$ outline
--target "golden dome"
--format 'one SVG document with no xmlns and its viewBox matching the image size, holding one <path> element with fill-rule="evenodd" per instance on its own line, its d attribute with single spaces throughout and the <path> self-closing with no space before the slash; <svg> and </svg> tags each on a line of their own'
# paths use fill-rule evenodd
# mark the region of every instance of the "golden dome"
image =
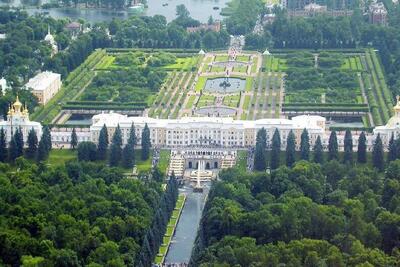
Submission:
<svg viewBox="0 0 400 267">
<path fill-rule="evenodd" d="M 396 97 L 397 101 L 397 104 L 394 106 L 393 110 L 396 112 L 400 112 L 400 97 L 398 96 Z"/>
<path fill-rule="evenodd" d="M 14 111 L 12 107 L 11 108 L 11 104 L 10 104 L 8 112 L 8 115 L 13 115 L 14 113 Z"/>
<path fill-rule="evenodd" d="M 13 104 L 14 112 L 20 112 L 21 110 L 22 104 L 19 100 L 19 98 L 17 94 L 16 102 Z"/>
<path fill-rule="evenodd" d="M 29 111 L 25 102 L 24 108 L 22 112 L 24 116 L 28 116 L 29 115 Z"/>
</svg>

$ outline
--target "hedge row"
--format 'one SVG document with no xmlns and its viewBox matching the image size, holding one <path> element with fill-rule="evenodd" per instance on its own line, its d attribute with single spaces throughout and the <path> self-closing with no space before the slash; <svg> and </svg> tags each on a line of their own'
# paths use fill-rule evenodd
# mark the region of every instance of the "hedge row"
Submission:
<svg viewBox="0 0 400 267">
<path fill-rule="evenodd" d="M 92 105 L 111 106 L 146 106 L 147 108 L 147 103 L 145 102 L 127 102 L 125 103 L 121 102 L 117 102 L 99 101 L 68 101 L 67 100 L 66 105 L 89 105 L 94 106 Z"/>
<path fill-rule="evenodd" d="M 107 105 L 103 106 L 99 105 L 99 106 L 77 105 L 64 105 L 63 104 L 62 109 L 67 110 L 74 110 L 78 109 L 87 110 L 119 110 L 130 111 L 128 110 L 137 111 L 141 111 L 145 109 L 147 107 L 145 106 L 117 106 L 119 105 L 111 106 Z"/>
<path fill-rule="evenodd" d="M 305 105 L 308 107 L 368 107 L 368 105 L 364 103 L 324 103 L 326 104 L 318 103 L 284 103 L 285 108 L 286 107 L 290 107 L 305 106 Z"/>
<path fill-rule="evenodd" d="M 345 127 L 335 126 L 331 126 L 329 128 L 332 132 L 333 130 L 338 131 L 343 131 L 347 130 L 356 131 L 373 132 L 374 127 Z"/>
<path fill-rule="evenodd" d="M 379 107 L 374 96 L 370 82 L 369 75 L 365 73 L 362 74 L 362 78 L 364 85 L 364 86 L 367 96 L 368 101 L 374 122 L 377 125 L 382 125 L 383 123 L 382 117 L 381 116 Z"/>
<path fill-rule="evenodd" d="M 341 112 L 367 112 L 369 111 L 368 107 L 327 107 L 323 106 L 315 107 L 304 106 L 292 107 L 285 107 L 285 106 L 281 108 L 284 111 L 311 111 L 336 112 L 334 111 Z"/>
<path fill-rule="evenodd" d="M 106 48 L 106 52 L 109 53 L 123 53 L 139 51 L 146 52 L 161 52 L 178 53 L 197 54 L 199 51 L 199 49 L 162 49 L 144 48 Z"/>
</svg>

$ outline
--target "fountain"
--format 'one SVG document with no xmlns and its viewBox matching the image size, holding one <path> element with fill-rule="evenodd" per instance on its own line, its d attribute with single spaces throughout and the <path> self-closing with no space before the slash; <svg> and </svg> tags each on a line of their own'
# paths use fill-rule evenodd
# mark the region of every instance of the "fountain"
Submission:
<svg viewBox="0 0 400 267">
<path fill-rule="evenodd" d="M 231 86 L 231 83 L 229 81 L 229 77 L 226 77 L 224 81 L 223 79 L 223 82 L 222 82 L 218 85 L 223 88 L 225 90 L 227 90 L 225 89 Z"/>
<path fill-rule="evenodd" d="M 202 182 L 210 181 L 213 177 L 213 172 L 209 170 L 205 170 L 205 162 L 203 161 L 199 161 L 197 170 L 191 172 L 190 176 L 191 180 L 195 182 L 195 184 L 193 187 L 193 191 L 196 192 L 203 192 L 203 187 L 201 183 Z"/>
</svg>

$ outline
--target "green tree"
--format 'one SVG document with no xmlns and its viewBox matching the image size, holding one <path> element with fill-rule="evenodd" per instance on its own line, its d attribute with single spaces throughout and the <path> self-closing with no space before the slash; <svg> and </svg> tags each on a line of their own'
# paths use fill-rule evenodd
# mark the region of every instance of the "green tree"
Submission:
<svg viewBox="0 0 400 267">
<path fill-rule="evenodd" d="M 44 126 L 42 135 L 41 140 L 43 140 L 45 147 L 45 148 L 49 154 L 50 150 L 51 152 L 52 146 L 51 135 L 50 130 L 48 126 Z"/>
<path fill-rule="evenodd" d="M 394 134 L 392 133 L 388 146 L 388 148 L 387 161 L 390 162 L 396 160 L 397 156 L 397 152 L 396 141 L 394 138 Z"/>
<path fill-rule="evenodd" d="M 113 136 L 110 151 L 110 156 L 109 160 L 110 166 L 117 166 L 119 163 L 121 159 L 122 155 L 122 135 L 121 130 L 119 124 L 118 125 Z"/>
<path fill-rule="evenodd" d="M 372 156 L 373 166 L 379 170 L 379 171 L 383 171 L 384 167 L 384 154 L 382 141 L 379 133 L 377 137 L 375 140 L 373 147 Z"/>
<path fill-rule="evenodd" d="M 132 124 L 130 131 L 129 138 L 127 143 L 123 149 L 122 156 L 122 164 L 125 168 L 129 168 L 133 167 L 134 163 L 134 159 L 135 155 L 134 147 L 136 143 L 136 138 L 134 125 Z"/>
<path fill-rule="evenodd" d="M 266 145 L 266 130 L 263 128 L 257 132 L 256 143 L 254 158 L 254 169 L 258 171 L 264 171 L 266 168 L 266 151 L 265 153 Z"/>
<path fill-rule="evenodd" d="M 4 162 L 6 161 L 8 156 L 7 157 L 8 152 L 7 149 L 6 136 L 5 132 L 3 128 L 1 128 L 0 131 L 0 162 Z"/>
<path fill-rule="evenodd" d="M 308 161 L 309 160 L 310 146 L 309 135 L 307 129 L 304 129 L 301 135 L 301 141 L 300 145 L 301 159 L 304 160 Z"/>
<path fill-rule="evenodd" d="M 344 142 L 344 153 L 343 162 L 346 163 L 352 164 L 353 160 L 353 143 L 351 131 L 348 128 L 345 133 Z"/>
<path fill-rule="evenodd" d="M 296 152 L 296 145 L 295 136 L 292 130 L 291 130 L 288 135 L 287 139 L 286 154 L 286 164 L 288 167 L 292 167 L 296 160 L 295 156 Z"/>
<path fill-rule="evenodd" d="M 105 124 L 104 124 L 99 134 L 99 138 L 97 150 L 97 155 L 99 160 L 105 160 L 107 157 L 107 152 L 109 143 L 108 130 Z"/>
<path fill-rule="evenodd" d="M 24 152 L 24 146 L 23 133 L 21 128 L 17 129 L 14 135 L 15 142 L 16 146 L 16 156 L 18 157 L 23 156 Z"/>
<path fill-rule="evenodd" d="M 18 156 L 18 146 L 16 141 L 15 134 L 11 139 L 10 143 L 9 144 L 8 150 L 9 160 L 13 162 L 15 161 L 15 160 Z"/>
<path fill-rule="evenodd" d="M 75 150 L 75 149 L 78 144 L 78 140 L 75 128 L 75 126 L 72 131 L 71 136 L 70 145 L 73 150 Z"/>
<path fill-rule="evenodd" d="M 272 146 L 270 162 L 271 169 L 273 170 L 278 168 L 280 164 L 280 160 L 281 144 L 280 134 L 278 129 L 276 129 L 273 135 L 272 142 Z"/>
<path fill-rule="evenodd" d="M 43 138 L 39 142 L 38 148 L 37 159 L 38 162 L 43 161 L 47 159 L 49 155 L 49 150 L 48 152 L 47 147 Z"/>
<path fill-rule="evenodd" d="M 77 148 L 78 152 L 78 160 L 81 161 L 95 161 L 97 157 L 96 152 L 97 152 L 97 148 L 95 144 L 92 142 L 86 141 L 84 142 L 80 142 Z"/>
<path fill-rule="evenodd" d="M 366 137 L 364 132 L 362 132 L 359 137 L 358 144 L 357 157 L 357 161 L 360 163 L 366 163 L 367 161 L 367 152 Z"/>
<path fill-rule="evenodd" d="M 330 135 L 329 139 L 328 148 L 328 160 L 337 160 L 338 158 L 338 144 L 336 132 L 333 130 Z"/>
<path fill-rule="evenodd" d="M 324 160 L 323 148 L 320 136 L 318 136 L 316 141 L 314 145 L 313 151 L 314 151 L 313 161 L 317 163 L 321 164 L 325 161 Z"/>
<path fill-rule="evenodd" d="M 38 148 L 38 140 L 36 132 L 33 128 L 29 131 L 27 140 L 28 146 L 26 153 L 27 158 L 32 159 L 36 158 L 36 156 Z"/>
<path fill-rule="evenodd" d="M 141 145 L 142 150 L 141 151 L 141 158 L 142 160 L 146 160 L 149 158 L 151 145 L 150 134 L 150 130 L 147 124 L 147 122 L 142 132 Z"/>
</svg>

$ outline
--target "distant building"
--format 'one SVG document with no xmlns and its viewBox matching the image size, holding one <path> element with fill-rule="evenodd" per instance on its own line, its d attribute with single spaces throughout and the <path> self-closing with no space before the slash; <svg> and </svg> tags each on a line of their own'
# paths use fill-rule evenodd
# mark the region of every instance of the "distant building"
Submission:
<svg viewBox="0 0 400 267">
<path fill-rule="evenodd" d="M 287 14 L 291 17 L 311 17 L 319 15 L 323 15 L 335 17 L 344 16 L 350 16 L 354 13 L 352 12 L 354 11 L 345 9 L 341 10 L 328 10 L 327 6 L 324 6 L 313 3 L 311 3 L 304 6 L 304 9 L 298 10 L 289 10 Z"/>
<path fill-rule="evenodd" d="M 58 46 L 55 40 L 55 39 L 51 33 L 50 28 L 50 26 L 48 26 L 48 32 L 44 39 L 44 41 L 48 43 L 51 47 L 52 51 L 52 53 L 51 55 L 53 56 L 58 53 Z"/>
<path fill-rule="evenodd" d="M 6 34 L 4 33 L 0 33 L 0 40 L 2 40 L 6 39 Z"/>
<path fill-rule="evenodd" d="M 187 29 L 186 29 L 188 33 L 192 33 L 201 31 L 205 30 L 204 31 L 210 30 L 216 32 L 220 32 L 221 28 L 221 22 L 218 20 L 217 20 L 212 24 L 200 24 L 199 26 L 195 27 L 187 27 Z"/>
<path fill-rule="evenodd" d="M 58 92 L 62 85 L 61 80 L 61 75 L 56 73 L 46 71 L 38 74 L 35 77 L 31 78 L 25 86 L 25 88 L 30 90 L 38 99 L 39 103 L 44 105 Z"/>
<path fill-rule="evenodd" d="M 388 13 L 383 3 L 382 2 L 378 2 L 374 1 L 369 7 L 369 19 L 370 23 L 375 24 L 382 25 L 386 25 L 388 24 L 387 19 Z"/>
<path fill-rule="evenodd" d="M 8 112 L 6 121 L 0 121 L 0 129 L 3 128 L 6 134 L 6 140 L 8 144 L 11 140 L 11 139 L 15 132 L 19 129 L 22 131 L 23 135 L 24 142 L 28 141 L 27 140 L 28 134 L 31 129 L 35 131 L 39 141 L 42 134 L 42 128 L 41 124 L 37 122 L 33 122 L 29 120 L 29 113 L 27 107 L 23 107 L 23 104 L 19 100 L 18 95 L 16 101 L 10 108 Z"/>
<path fill-rule="evenodd" d="M 0 89 L 2 93 L 2 95 L 5 95 L 6 92 L 9 87 L 5 78 L 3 76 L 0 80 Z"/>
<path fill-rule="evenodd" d="M 72 36 L 76 36 L 82 32 L 82 24 L 81 24 L 77 22 L 72 22 L 68 24 L 65 27 L 66 30 L 71 33 Z"/>
</svg>

